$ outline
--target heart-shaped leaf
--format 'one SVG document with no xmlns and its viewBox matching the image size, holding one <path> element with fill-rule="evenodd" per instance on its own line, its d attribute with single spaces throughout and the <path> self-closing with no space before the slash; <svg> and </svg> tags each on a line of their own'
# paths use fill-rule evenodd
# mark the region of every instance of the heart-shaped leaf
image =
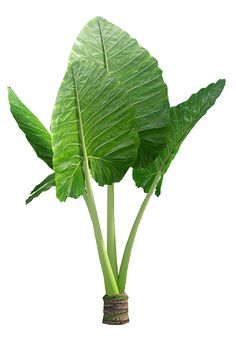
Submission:
<svg viewBox="0 0 236 349">
<path fill-rule="evenodd" d="M 135 118 L 138 132 L 141 140 L 136 163 L 137 166 L 144 166 L 149 162 L 155 159 L 157 155 L 166 144 L 167 130 L 169 123 L 169 105 L 167 91 L 167 87 L 163 80 L 162 73 L 155 58 L 152 57 L 147 50 L 140 46 L 136 40 L 131 37 L 124 31 L 101 17 L 96 17 L 87 23 L 78 36 L 71 52 L 69 59 L 69 63 L 75 62 L 81 59 L 91 60 L 107 70 L 111 76 L 117 78 L 126 89 L 131 102 L 135 109 Z"/>
<path fill-rule="evenodd" d="M 88 161 L 92 176 L 100 185 L 109 184 L 121 180 L 125 173 L 135 160 L 139 143 L 139 138 L 135 129 L 134 110 L 130 104 L 126 92 L 116 79 L 112 77 L 102 68 L 98 65 L 89 61 L 82 60 L 71 65 L 67 71 L 57 96 L 51 123 L 53 154 L 54 154 L 53 165 L 56 176 L 57 197 L 63 202 L 68 196 L 76 198 L 84 193 L 85 189 L 83 170 L 83 161 Z"/>
</svg>

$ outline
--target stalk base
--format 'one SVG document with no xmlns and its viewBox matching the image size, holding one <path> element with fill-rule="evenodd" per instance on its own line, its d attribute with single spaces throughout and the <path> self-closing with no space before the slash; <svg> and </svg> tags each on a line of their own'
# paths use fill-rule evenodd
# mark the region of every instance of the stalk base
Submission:
<svg viewBox="0 0 236 349">
<path fill-rule="evenodd" d="M 111 296 L 106 295 L 103 297 L 104 305 L 104 310 L 103 322 L 104 324 L 113 325 L 121 325 L 125 324 L 129 322 L 128 309 L 128 296 L 124 293 L 120 294 L 119 294 Z"/>
</svg>

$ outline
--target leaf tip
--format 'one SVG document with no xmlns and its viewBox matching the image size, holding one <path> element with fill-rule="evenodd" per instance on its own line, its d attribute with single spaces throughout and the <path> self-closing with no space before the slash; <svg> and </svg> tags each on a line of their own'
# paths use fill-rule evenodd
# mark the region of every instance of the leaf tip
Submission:
<svg viewBox="0 0 236 349">
<path fill-rule="evenodd" d="M 226 83 L 226 79 L 220 79 L 216 82 L 216 86 L 217 85 L 221 88 L 221 92 L 224 88 Z"/>
<path fill-rule="evenodd" d="M 13 92 L 12 88 L 9 86 L 7 86 L 8 96 L 10 96 Z"/>
<path fill-rule="evenodd" d="M 106 19 L 102 16 L 97 16 L 93 19 L 95 19 L 98 21 L 100 20 L 103 21 Z"/>
<path fill-rule="evenodd" d="M 25 201 L 25 205 L 28 205 L 33 199 L 33 197 L 31 195 L 30 193 L 30 195 Z"/>
<path fill-rule="evenodd" d="M 56 196 L 57 198 L 61 203 L 66 201 L 67 198 L 64 194 L 63 196 L 58 193 L 56 193 Z"/>
<path fill-rule="evenodd" d="M 225 85 L 226 83 L 226 79 L 224 78 L 222 79 L 217 80 L 220 82 L 221 82 L 222 85 Z"/>
<path fill-rule="evenodd" d="M 10 86 L 7 86 L 8 95 L 8 99 L 10 104 L 11 105 L 15 99 L 16 97 L 17 99 L 17 97 L 13 90 Z"/>
</svg>

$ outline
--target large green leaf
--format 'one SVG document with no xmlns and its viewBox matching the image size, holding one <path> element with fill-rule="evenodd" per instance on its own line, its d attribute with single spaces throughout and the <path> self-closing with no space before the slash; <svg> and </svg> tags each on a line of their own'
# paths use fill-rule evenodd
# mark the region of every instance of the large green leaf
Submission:
<svg viewBox="0 0 236 349">
<path fill-rule="evenodd" d="M 207 87 L 194 94 L 186 101 L 176 106 L 171 108 L 171 126 L 172 134 L 167 145 L 154 162 L 145 168 L 139 169 L 134 169 L 133 176 L 137 186 L 143 188 L 145 192 L 148 192 L 155 177 L 159 171 L 161 175 L 161 179 L 158 184 L 156 190 L 156 195 L 159 196 L 164 175 L 173 159 L 176 155 L 183 141 L 194 126 L 199 120 L 215 102 L 223 90 L 225 84 L 225 80 L 219 80 L 215 83 L 211 84 Z"/>
<path fill-rule="evenodd" d="M 51 127 L 54 158 L 53 163 L 56 176 L 57 197 L 63 202 L 68 196 L 76 198 L 84 193 L 85 188 L 82 165 L 83 160 L 88 159 L 89 166 L 93 177 L 100 185 L 109 184 L 121 180 L 125 173 L 135 160 L 139 143 L 138 135 L 135 129 L 134 111 L 128 100 L 128 97 L 123 87 L 100 66 L 89 61 L 82 60 L 71 65 L 68 69 L 58 93 L 53 113 Z"/>
<path fill-rule="evenodd" d="M 155 159 L 157 155 L 166 143 L 167 127 L 169 124 L 169 105 L 167 92 L 167 88 L 163 80 L 162 73 L 155 58 L 150 55 L 147 50 L 140 46 L 136 40 L 132 38 L 124 31 L 101 17 L 96 17 L 87 23 L 78 36 L 74 45 L 69 59 L 69 63 L 75 62 L 82 58 L 91 60 L 103 67 L 113 76 L 117 78 L 127 90 L 131 102 L 135 108 L 135 116 L 137 128 L 141 140 L 136 165 L 143 166 Z"/>
<path fill-rule="evenodd" d="M 38 157 L 44 161 L 48 166 L 52 168 L 52 158 L 51 135 L 39 120 L 20 100 L 11 88 L 9 86 L 8 90 L 8 94 L 11 111 L 12 114 L 17 123 L 20 128 L 24 133 L 27 139 L 35 151 Z"/>
<path fill-rule="evenodd" d="M 20 128 L 24 133 L 27 139 L 35 151 L 39 158 L 43 160 L 51 169 L 52 167 L 52 154 L 51 135 L 44 126 L 39 120 L 20 100 L 13 90 L 9 86 L 8 91 L 9 101 L 11 109 L 12 114 L 17 123 Z M 29 197 L 26 199 L 26 205 L 43 192 L 50 189 L 51 187 L 55 185 L 55 177 L 54 173 L 47 177 L 38 185 L 32 190 Z"/>
</svg>

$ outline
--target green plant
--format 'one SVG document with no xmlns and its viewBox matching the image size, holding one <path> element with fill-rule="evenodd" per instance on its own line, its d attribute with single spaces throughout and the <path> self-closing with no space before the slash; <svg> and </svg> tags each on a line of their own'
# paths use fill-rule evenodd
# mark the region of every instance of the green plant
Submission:
<svg viewBox="0 0 236 349">
<path fill-rule="evenodd" d="M 138 227 L 150 198 L 154 192 L 159 197 L 164 175 L 179 149 L 183 141 L 193 127 L 214 103 L 224 88 L 225 80 L 219 80 L 193 95 L 186 101 L 174 107 L 169 106 L 167 88 L 156 60 L 132 38 L 124 31 L 100 17 L 96 17 L 85 26 L 77 38 L 70 55 L 67 69 L 58 93 L 51 121 L 51 135 L 32 112 L 23 104 L 10 87 L 9 90 L 9 100 L 12 114 L 38 156 L 54 171 L 35 187 L 26 201 L 27 204 L 43 192 L 56 185 L 56 197 L 61 201 L 65 201 L 68 197 L 77 198 L 82 196 L 88 209 L 93 225 L 98 253 L 103 273 L 106 293 L 104 300 L 104 323 L 113 324 L 122 324 L 128 322 L 127 297 L 125 293 L 126 280 L 130 257 Z M 114 183 L 120 181 L 131 166 L 133 170 L 133 179 L 138 187 L 142 187 L 146 195 L 132 227 L 124 252 L 120 268 L 117 263 L 114 209 Z M 91 177 L 100 185 L 107 187 L 107 247 L 104 242 L 92 188 Z"/>
</svg>

